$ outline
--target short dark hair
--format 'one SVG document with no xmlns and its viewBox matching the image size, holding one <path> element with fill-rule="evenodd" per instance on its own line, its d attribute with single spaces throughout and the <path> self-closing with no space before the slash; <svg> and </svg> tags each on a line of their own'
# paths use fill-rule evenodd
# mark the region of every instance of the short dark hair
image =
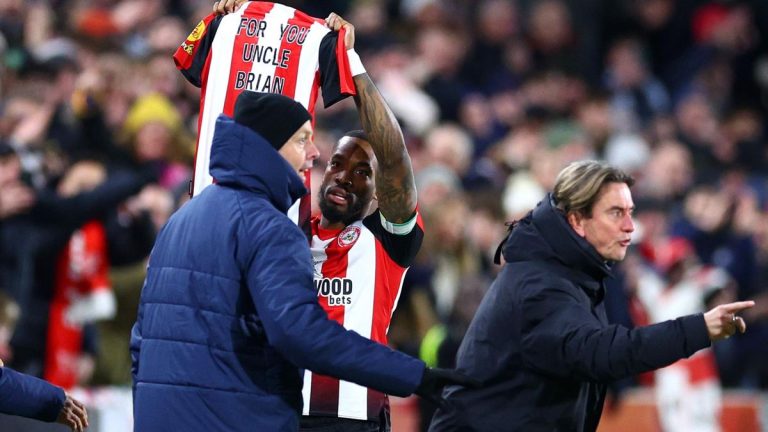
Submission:
<svg viewBox="0 0 768 432">
<path fill-rule="evenodd" d="M 365 131 L 361 130 L 352 130 L 345 132 L 342 136 L 342 138 L 345 137 L 355 138 L 367 141 L 369 141 L 368 137 Z"/>
<path fill-rule="evenodd" d="M 333 147 L 333 151 L 336 151 L 340 144 L 343 138 L 353 138 L 363 140 L 369 143 L 368 137 L 365 131 L 357 129 L 359 130 L 350 130 L 342 134 L 342 135 L 335 143 Z"/>
</svg>

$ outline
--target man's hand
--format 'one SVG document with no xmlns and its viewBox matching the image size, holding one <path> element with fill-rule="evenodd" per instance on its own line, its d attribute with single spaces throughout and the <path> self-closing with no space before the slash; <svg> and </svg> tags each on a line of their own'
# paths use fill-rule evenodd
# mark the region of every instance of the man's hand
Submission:
<svg viewBox="0 0 768 432">
<path fill-rule="evenodd" d="M 705 321 L 709 334 L 710 340 L 716 341 L 728 338 L 737 332 L 744 333 L 746 330 L 746 325 L 744 319 L 735 314 L 741 311 L 755 306 L 755 301 L 743 301 L 725 304 L 716 307 L 704 314 Z"/>
<path fill-rule="evenodd" d="M 57 418 L 56 422 L 69 427 L 72 431 L 79 432 L 83 432 L 88 426 L 88 422 L 87 413 L 84 405 L 67 394 L 64 405 Z"/>
<path fill-rule="evenodd" d="M 335 13 L 331 13 L 325 20 L 327 25 L 331 30 L 338 31 L 342 28 L 346 30 L 344 42 L 346 51 L 354 48 L 354 43 L 355 39 L 354 34 L 354 26 L 350 23 Z"/>
<path fill-rule="evenodd" d="M 413 393 L 443 408 L 446 402 L 441 396 L 443 388 L 447 385 L 456 384 L 467 387 L 474 388 L 479 387 L 480 382 L 452 369 L 436 368 L 426 367 L 421 382 Z"/>
<path fill-rule="evenodd" d="M 248 0 L 217 0 L 213 5 L 213 12 L 217 14 L 221 14 L 225 15 L 232 12 L 236 11 L 240 6 Z"/>
</svg>

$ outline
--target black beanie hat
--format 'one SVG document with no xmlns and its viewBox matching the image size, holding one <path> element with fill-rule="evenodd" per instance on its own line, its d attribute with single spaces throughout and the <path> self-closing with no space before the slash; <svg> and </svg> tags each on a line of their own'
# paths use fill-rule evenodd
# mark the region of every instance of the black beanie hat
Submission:
<svg viewBox="0 0 768 432">
<path fill-rule="evenodd" d="M 234 109 L 234 120 L 238 123 L 250 128 L 266 139 L 278 151 L 295 132 L 307 121 L 311 118 L 307 110 L 299 103 L 288 97 L 279 94 L 244 91 L 237 98 Z"/>
</svg>

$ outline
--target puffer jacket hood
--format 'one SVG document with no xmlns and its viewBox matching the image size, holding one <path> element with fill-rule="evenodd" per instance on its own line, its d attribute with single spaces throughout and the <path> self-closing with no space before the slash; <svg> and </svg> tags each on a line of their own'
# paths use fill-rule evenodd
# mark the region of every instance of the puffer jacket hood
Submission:
<svg viewBox="0 0 768 432">
<path fill-rule="evenodd" d="M 600 280 L 611 275 L 610 263 L 602 259 L 594 248 L 573 230 L 560 210 L 555 207 L 552 195 L 548 194 L 528 215 L 515 224 L 503 247 L 503 254 L 506 261 L 511 262 L 542 260 L 556 260 L 571 271 L 570 276 L 594 299 L 601 300 L 603 296 Z"/>
<path fill-rule="evenodd" d="M 296 200 L 308 192 L 301 178 L 284 158 L 261 136 L 249 128 L 239 124 L 222 113 L 216 121 L 216 130 L 212 143 L 210 170 L 211 175 L 219 185 L 246 189 L 267 195 L 268 199 L 278 210 L 285 213 Z"/>
</svg>

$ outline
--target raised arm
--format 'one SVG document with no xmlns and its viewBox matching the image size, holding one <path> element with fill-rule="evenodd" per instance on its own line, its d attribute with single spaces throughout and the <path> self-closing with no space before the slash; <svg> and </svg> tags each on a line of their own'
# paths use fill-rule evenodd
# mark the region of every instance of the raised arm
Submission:
<svg viewBox="0 0 768 432">
<path fill-rule="evenodd" d="M 375 179 L 376 194 L 380 211 L 388 221 L 395 223 L 404 223 L 413 216 L 417 201 L 417 195 L 411 161 L 405 145 L 400 127 L 394 115 L 366 72 L 354 77 L 357 93 L 355 100 L 363 128 L 369 138 L 369 142 L 377 158 L 377 167 Z"/>
<path fill-rule="evenodd" d="M 361 65 L 356 69 L 354 65 L 356 59 L 350 57 L 357 93 L 354 98 L 359 113 L 362 126 L 378 162 L 375 177 L 376 194 L 379 210 L 388 221 L 395 223 L 402 223 L 407 221 L 413 216 L 417 201 L 417 195 L 411 162 L 399 124 L 383 97 Z M 332 13 L 326 20 L 330 28 L 334 30 L 345 29 L 345 46 L 348 51 L 354 49 L 354 27 L 342 18 Z"/>
</svg>

